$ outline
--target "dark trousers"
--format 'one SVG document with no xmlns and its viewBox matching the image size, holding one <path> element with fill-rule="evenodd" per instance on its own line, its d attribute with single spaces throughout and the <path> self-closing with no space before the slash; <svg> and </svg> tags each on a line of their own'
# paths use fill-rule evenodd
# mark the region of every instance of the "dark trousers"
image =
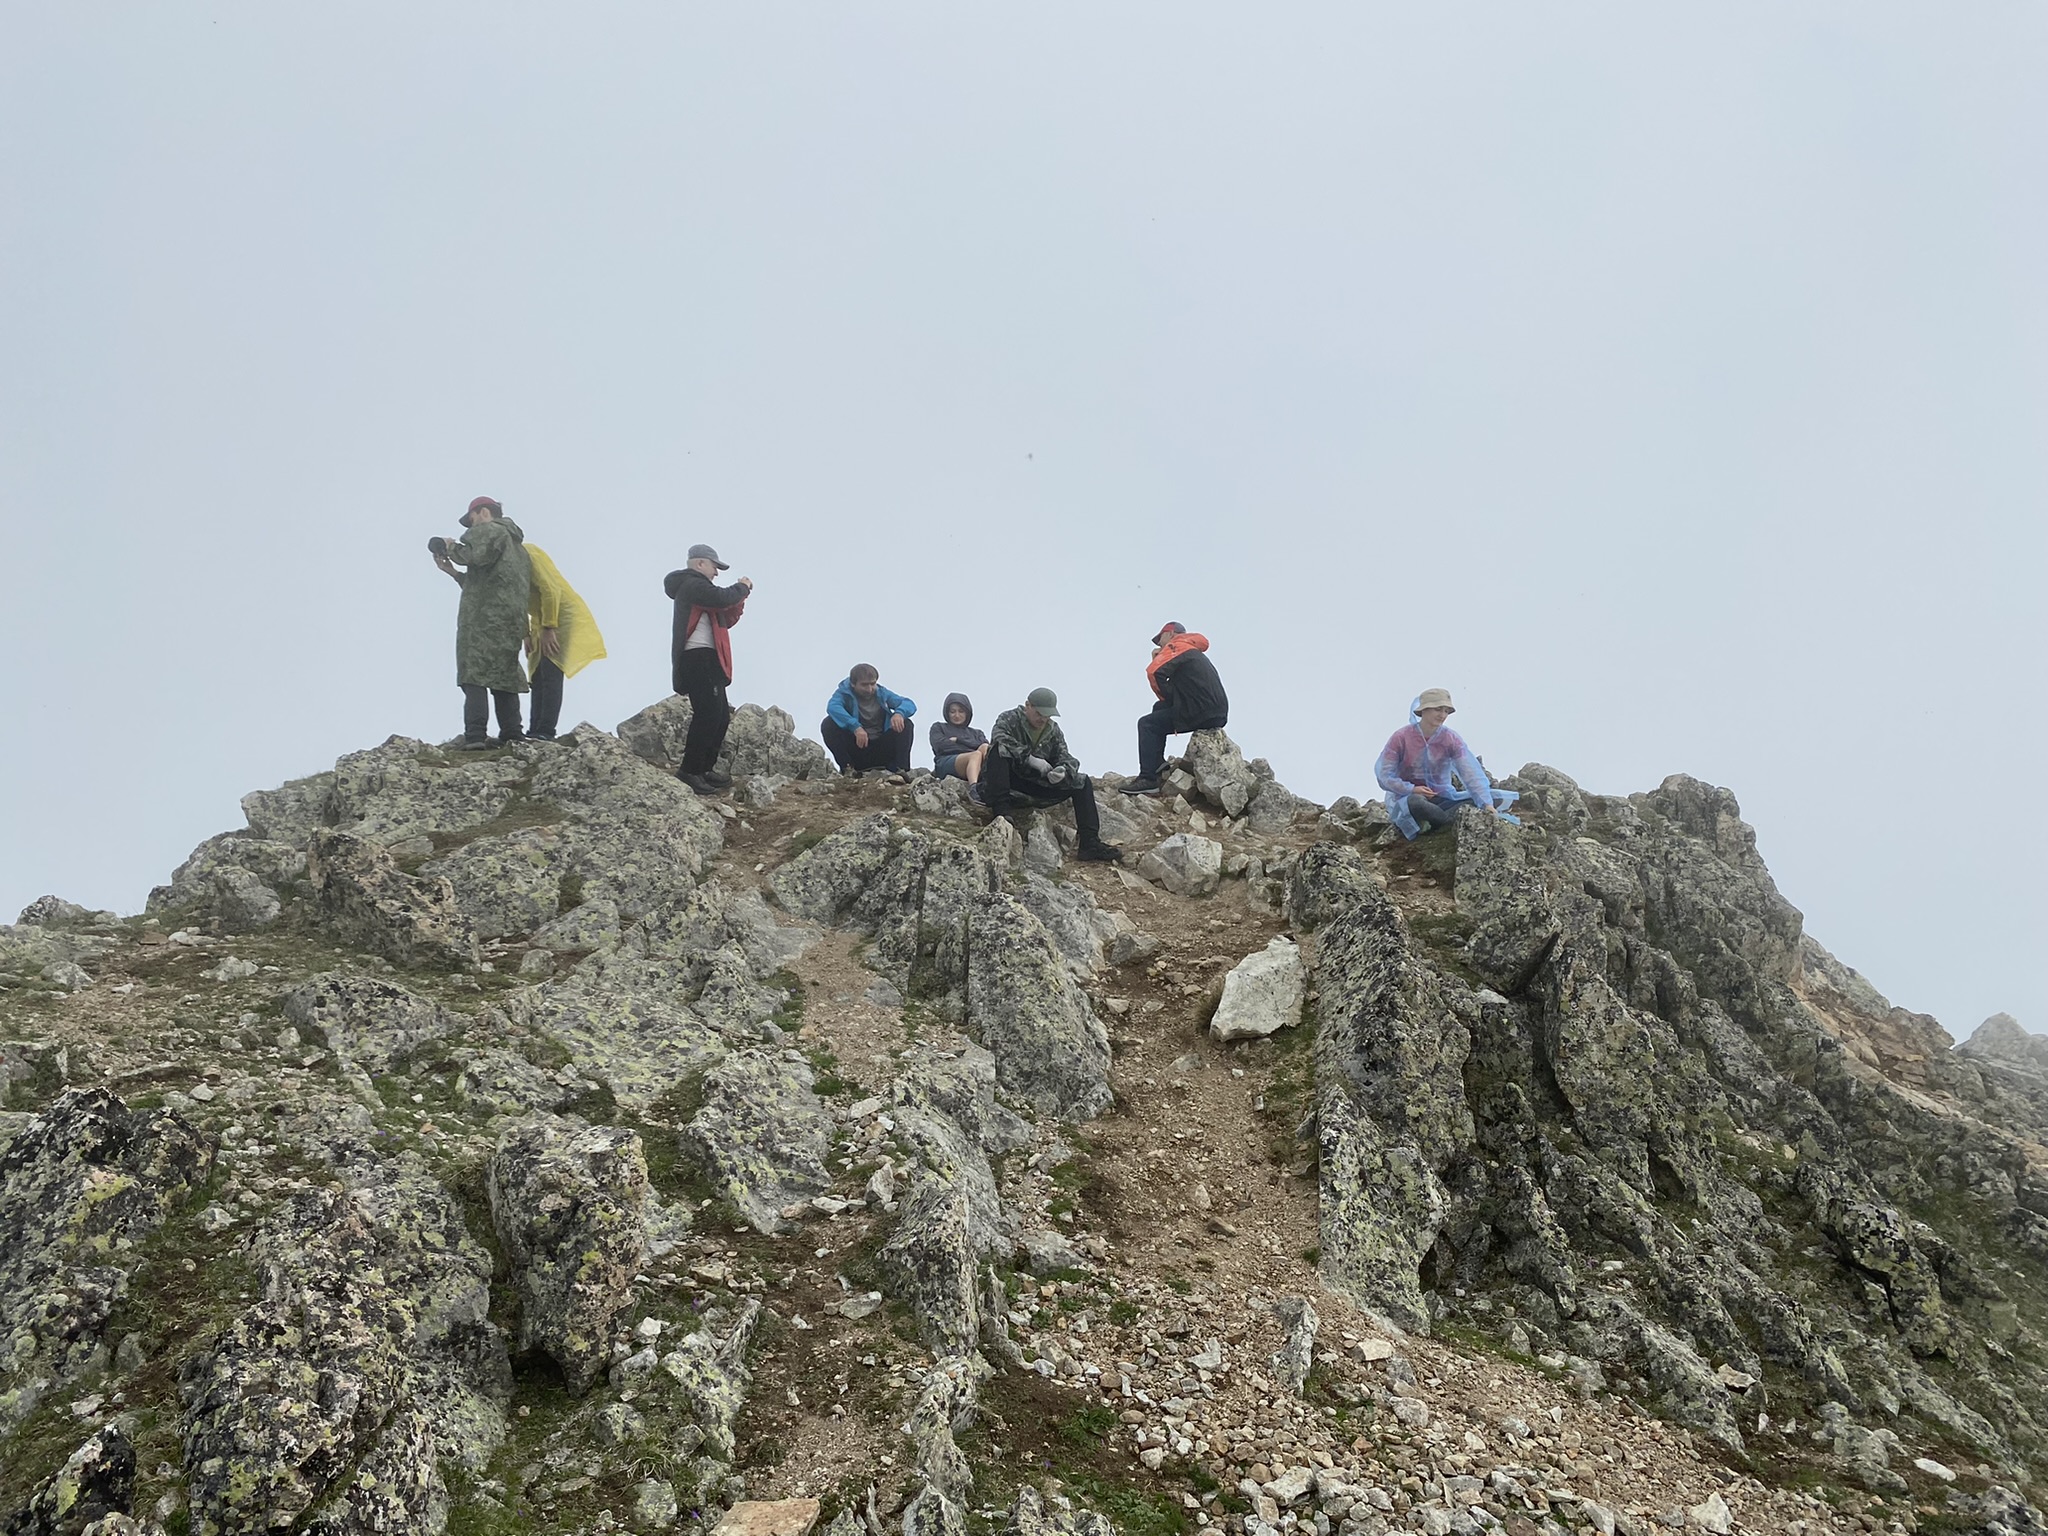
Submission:
<svg viewBox="0 0 2048 1536">
<path fill-rule="evenodd" d="M 487 690 L 481 685 L 462 684 L 461 688 L 464 695 L 464 737 L 472 742 L 485 740 L 488 733 L 488 705 L 494 703 L 501 740 L 512 741 L 522 738 L 519 693 L 509 690 Z"/>
<path fill-rule="evenodd" d="M 1071 772 L 1063 782 L 1054 786 L 1013 774 L 1013 764 L 999 751 L 990 751 L 980 783 L 986 806 L 999 814 L 1011 808 L 1044 807 L 1071 800 L 1081 845 L 1085 848 L 1100 842 L 1100 821 L 1092 783 L 1086 776 Z"/>
<path fill-rule="evenodd" d="M 1151 711 L 1137 722 L 1138 746 L 1138 773 L 1142 778 L 1157 779 L 1162 771 L 1171 728 L 1172 707 L 1162 699 L 1154 705 Z"/>
<path fill-rule="evenodd" d="M 821 733 L 825 744 L 841 769 L 883 769 L 905 773 L 909 772 L 913 742 L 911 722 L 906 718 L 904 730 L 883 729 L 869 732 L 869 744 L 864 749 L 858 745 L 853 731 L 840 725 L 828 716 L 821 724 Z"/>
<path fill-rule="evenodd" d="M 684 686 L 677 690 L 690 699 L 692 711 L 680 772 L 702 774 L 715 767 L 732 716 L 726 693 L 728 681 L 714 649 L 704 647 L 686 650 L 677 669 L 678 679 Z"/>
<path fill-rule="evenodd" d="M 562 705 L 565 675 L 555 662 L 543 657 L 532 675 L 529 736 L 550 741 L 556 737 Z"/>
<path fill-rule="evenodd" d="M 1455 824 L 1458 805 L 1466 802 L 1448 802 L 1419 794 L 1414 794 L 1409 797 L 1407 804 L 1410 814 L 1422 828 L 1447 826 Z"/>
<path fill-rule="evenodd" d="M 1173 725 L 1173 705 L 1162 699 L 1137 722 L 1139 777 L 1157 779 L 1163 769 L 1169 735 L 1180 734 Z M 1189 729 L 1222 729 L 1228 724 L 1225 718 L 1210 718 Z"/>
</svg>

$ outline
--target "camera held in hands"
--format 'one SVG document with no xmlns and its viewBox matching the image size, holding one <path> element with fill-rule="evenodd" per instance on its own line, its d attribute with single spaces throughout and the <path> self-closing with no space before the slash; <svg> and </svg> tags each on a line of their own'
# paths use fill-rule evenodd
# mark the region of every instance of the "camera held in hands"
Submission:
<svg viewBox="0 0 2048 1536">
<path fill-rule="evenodd" d="M 448 551 L 448 542 L 443 536 L 433 536 L 427 542 L 427 546 L 431 553 L 438 559 L 446 559 Z"/>
</svg>

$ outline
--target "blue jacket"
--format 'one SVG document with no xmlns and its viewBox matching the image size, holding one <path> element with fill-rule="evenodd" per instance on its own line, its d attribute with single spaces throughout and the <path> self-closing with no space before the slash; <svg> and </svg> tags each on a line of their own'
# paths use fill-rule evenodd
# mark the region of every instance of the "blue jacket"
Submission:
<svg viewBox="0 0 2048 1536">
<path fill-rule="evenodd" d="M 853 691 L 851 679 L 841 681 L 828 705 L 827 714 L 830 719 L 847 730 L 857 729 L 861 725 L 857 697 Z M 883 707 L 885 719 L 889 713 L 901 714 L 907 721 L 915 716 L 916 706 L 914 700 L 893 692 L 885 686 L 878 683 L 876 689 L 876 699 Z"/>
</svg>

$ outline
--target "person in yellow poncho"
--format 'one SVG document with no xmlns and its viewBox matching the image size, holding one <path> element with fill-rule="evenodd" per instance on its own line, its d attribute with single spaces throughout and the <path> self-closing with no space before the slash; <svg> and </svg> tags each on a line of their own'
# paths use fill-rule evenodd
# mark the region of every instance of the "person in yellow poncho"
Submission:
<svg viewBox="0 0 2048 1536">
<path fill-rule="evenodd" d="M 531 568 L 526 649 L 531 686 L 531 715 L 527 735 L 538 740 L 555 740 L 561 710 L 564 682 L 589 663 L 606 655 L 603 638 L 588 607 L 568 583 L 549 556 L 536 545 L 525 545 Z"/>
</svg>

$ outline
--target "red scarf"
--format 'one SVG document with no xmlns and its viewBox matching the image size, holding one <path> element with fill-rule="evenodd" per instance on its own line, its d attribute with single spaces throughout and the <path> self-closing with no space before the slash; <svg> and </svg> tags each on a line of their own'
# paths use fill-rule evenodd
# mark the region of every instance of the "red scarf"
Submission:
<svg viewBox="0 0 2048 1536">
<path fill-rule="evenodd" d="M 729 629 L 743 614 L 745 603 L 743 598 L 739 603 L 723 608 L 707 608 L 692 604 L 686 623 L 686 633 L 693 633 L 701 616 L 708 614 L 711 620 L 713 648 L 728 683 L 733 679 L 733 668 Z"/>
</svg>

